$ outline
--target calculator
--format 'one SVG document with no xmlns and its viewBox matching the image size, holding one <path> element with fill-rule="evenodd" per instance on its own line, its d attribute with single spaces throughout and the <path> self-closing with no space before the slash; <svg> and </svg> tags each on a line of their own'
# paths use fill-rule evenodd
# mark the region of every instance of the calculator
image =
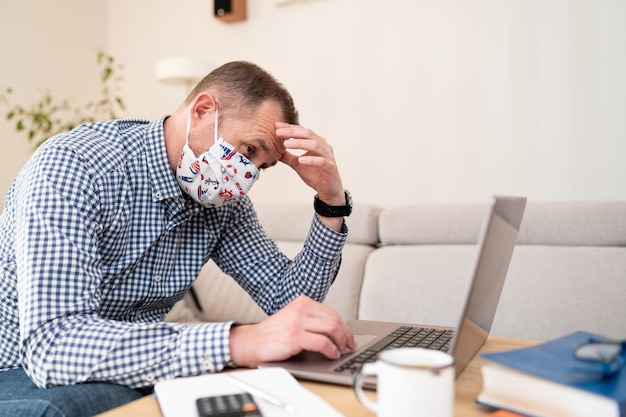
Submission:
<svg viewBox="0 0 626 417">
<path fill-rule="evenodd" d="M 263 417 L 252 396 L 248 393 L 232 394 L 207 397 L 200 398 L 196 400 L 199 417 Z"/>
</svg>

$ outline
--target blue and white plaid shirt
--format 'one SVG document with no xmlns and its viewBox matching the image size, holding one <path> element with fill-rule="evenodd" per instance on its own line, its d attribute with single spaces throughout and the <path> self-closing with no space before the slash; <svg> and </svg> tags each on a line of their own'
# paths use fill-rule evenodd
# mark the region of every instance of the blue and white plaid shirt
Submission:
<svg viewBox="0 0 626 417">
<path fill-rule="evenodd" d="M 321 301 L 338 271 L 347 230 L 337 234 L 315 217 L 303 251 L 291 262 L 264 233 L 248 197 L 219 209 L 205 209 L 181 193 L 165 151 L 162 118 L 156 121 L 122 120 L 87 124 L 47 141 L 26 164 L 10 188 L 0 220 L 0 370 L 21 366 L 40 387 L 92 381 L 107 381 L 136 388 L 153 385 L 157 380 L 220 371 L 230 359 L 229 333 L 232 322 L 192 325 L 162 322 L 166 313 L 186 292 L 209 257 L 246 289 L 265 311 L 271 315 L 301 293 Z"/>
</svg>

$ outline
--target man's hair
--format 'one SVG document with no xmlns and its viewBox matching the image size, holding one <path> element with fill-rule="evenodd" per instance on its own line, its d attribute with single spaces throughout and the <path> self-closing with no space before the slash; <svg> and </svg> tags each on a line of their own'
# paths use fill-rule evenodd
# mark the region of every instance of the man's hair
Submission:
<svg viewBox="0 0 626 417">
<path fill-rule="evenodd" d="M 185 105 L 189 104 L 200 92 L 209 91 L 216 97 L 220 112 L 235 113 L 242 117 L 251 116 L 250 111 L 255 111 L 258 106 L 267 100 L 275 100 L 280 106 L 283 113 L 284 121 L 291 124 L 299 124 L 299 117 L 292 98 L 286 88 L 267 72 L 255 64 L 243 61 L 234 61 L 221 66 L 204 77 L 191 92 L 185 101 Z"/>
</svg>

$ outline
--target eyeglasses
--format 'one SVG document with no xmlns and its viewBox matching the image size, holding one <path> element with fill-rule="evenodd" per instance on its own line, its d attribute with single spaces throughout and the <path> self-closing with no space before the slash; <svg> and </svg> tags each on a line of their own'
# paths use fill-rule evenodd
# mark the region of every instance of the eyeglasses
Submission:
<svg viewBox="0 0 626 417">
<path fill-rule="evenodd" d="M 576 359 L 592 363 L 599 364 L 602 377 L 609 377 L 619 372 L 625 366 L 625 360 L 622 354 L 626 349 L 626 340 L 622 341 L 602 340 L 590 339 L 589 341 L 578 346 L 574 349 L 573 354 Z"/>
</svg>

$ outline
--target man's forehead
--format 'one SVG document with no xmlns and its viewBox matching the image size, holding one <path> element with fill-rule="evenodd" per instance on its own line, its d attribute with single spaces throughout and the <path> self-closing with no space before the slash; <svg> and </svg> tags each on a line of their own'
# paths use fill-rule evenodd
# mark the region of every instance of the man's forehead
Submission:
<svg viewBox="0 0 626 417">
<path fill-rule="evenodd" d="M 268 166 L 274 166 L 279 161 L 286 150 L 284 143 L 284 139 L 280 138 L 274 134 L 270 138 L 262 139 L 256 139 L 257 145 L 261 150 L 267 157 L 270 162 L 267 163 Z"/>
</svg>

